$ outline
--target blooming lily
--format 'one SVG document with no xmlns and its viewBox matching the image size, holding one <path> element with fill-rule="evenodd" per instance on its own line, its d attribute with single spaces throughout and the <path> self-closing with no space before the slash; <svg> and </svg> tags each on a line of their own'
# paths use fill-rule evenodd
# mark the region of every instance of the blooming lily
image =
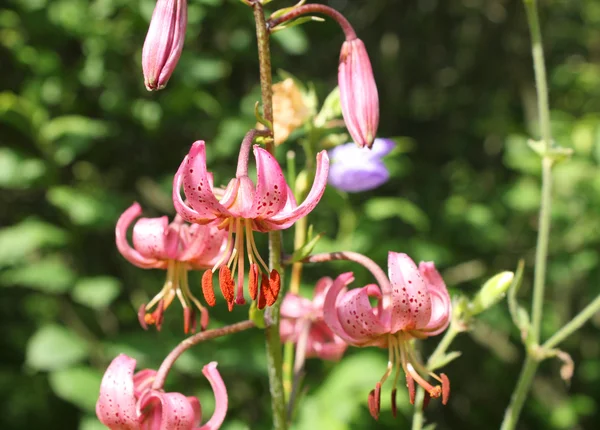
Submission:
<svg viewBox="0 0 600 430">
<path fill-rule="evenodd" d="M 286 229 L 313 210 L 322 196 L 326 186 L 329 162 L 326 151 L 321 151 L 316 158 L 316 171 L 314 183 L 304 202 L 298 205 L 277 161 L 269 152 L 257 145 L 253 147 L 257 172 L 256 186 L 248 176 L 248 161 L 251 144 L 258 131 L 253 130 L 246 135 L 241 146 L 236 174 L 224 190 L 213 188 L 212 174 L 207 171 L 206 160 L 206 147 L 204 141 L 195 142 L 176 173 L 173 185 L 173 198 L 175 207 L 179 215 L 188 222 L 214 225 L 228 232 L 227 246 L 210 272 L 206 271 L 203 277 L 203 290 L 209 304 L 215 300 L 212 292 L 212 274 L 219 268 L 219 285 L 231 311 L 235 303 L 244 305 L 244 254 L 246 250 L 250 266 L 248 288 L 252 300 L 257 300 L 259 309 L 276 301 L 280 286 L 279 275 L 274 269 L 271 273 L 259 253 L 253 237 L 253 231 L 263 232 Z M 179 193 L 182 187 L 187 199 L 187 204 Z M 237 290 L 234 300 L 235 276 L 237 270 Z"/>
<path fill-rule="evenodd" d="M 333 333 L 329 327 L 324 323 L 323 308 L 326 294 L 333 284 L 333 280 L 326 276 L 317 282 L 314 292 L 313 301 L 293 293 L 287 293 L 282 302 L 281 309 L 281 315 L 280 334 L 282 341 L 296 343 L 298 348 L 305 344 L 303 353 L 305 357 L 317 357 L 327 360 L 339 360 L 347 348 L 346 342 L 341 338 Z"/>
<path fill-rule="evenodd" d="M 443 373 L 439 376 L 430 371 L 418 360 L 411 341 L 416 338 L 421 339 L 441 333 L 448 326 L 451 314 L 451 302 L 444 282 L 432 262 L 421 262 L 418 268 L 407 254 L 390 252 L 388 258 L 389 279 L 391 283 L 381 281 L 379 286 L 372 284 L 340 294 L 345 287 L 353 281 L 353 273 L 344 273 L 335 280 L 325 299 L 324 310 L 324 319 L 333 332 L 352 345 L 361 347 L 368 346 L 377 346 L 389 349 L 388 369 L 369 396 L 369 408 L 373 417 L 377 419 L 379 415 L 381 386 L 395 367 L 395 374 L 392 391 L 392 412 L 396 414 L 395 396 L 400 367 L 404 370 L 411 403 L 414 403 L 415 391 L 415 381 L 424 388 L 428 397 L 442 397 L 442 403 L 446 404 L 449 396 L 450 386 L 447 376 Z M 426 379 L 427 375 L 435 379 L 442 385 L 431 385 Z M 371 307 L 370 298 L 378 299 L 376 307 Z"/>
<path fill-rule="evenodd" d="M 354 38 L 348 39 L 343 43 L 340 55 L 338 74 L 338 82 L 340 90 L 340 99 L 343 118 L 350 134 L 356 144 L 360 147 L 371 147 L 375 138 L 379 121 L 379 104 L 378 93 L 374 78 L 370 60 L 363 42 L 354 35 Z"/>
<path fill-rule="evenodd" d="M 150 91 L 164 89 L 180 57 L 183 47 L 187 22 L 187 0 L 157 0 L 143 48 L 142 55 L 142 65 L 146 89 Z"/>
<path fill-rule="evenodd" d="M 146 369 L 134 374 L 136 360 L 121 353 L 112 361 L 103 377 L 100 388 L 100 393 L 96 406 L 96 414 L 99 420 L 111 430 L 148 430 L 152 429 L 205 430 L 214 430 L 219 429 L 223 422 L 227 411 L 228 399 L 225 385 L 217 369 L 217 362 L 212 362 L 204 366 L 203 373 L 210 383 L 215 395 L 216 403 L 215 410 L 212 416 L 205 424 L 198 428 L 202 420 L 201 405 L 196 397 L 188 397 L 176 392 L 166 393 L 160 390 L 150 388 L 158 372 L 150 369 Z"/>
<path fill-rule="evenodd" d="M 371 190 L 378 187 L 386 182 L 389 178 L 389 172 L 381 159 L 386 155 L 395 147 L 395 143 L 390 139 L 379 138 L 375 140 L 371 149 L 357 147 L 354 143 L 349 143 L 337 146 L 328 152 L 332 162 L 328 179 L 329 184 L 338 189 L 348 192 L 359 192 Z"/>
<path fill-rule="evenodd" d="M 188 225 L 179 217 L 169 224 L 167 216 L 156 218 L 140 218 L 135 224 L 133 230 L 133 248 L 127 240 L 127 231 L 132 222 L 141 215 L 142 209 L 138 203 L 134 203 L 120 217 L 115 228 L 117 249 L 129 262 L 144 269 L 155 268 L 167 270 L 167 279 L 161 291 L 147 304 L 140 307 L 138 315 L 142 327 L 153 324 L 160 330 L 164 311 L 177 296 L 184 310 L 184 330 L 186 334 L 190 331 L 195 331 L 195 314 L 192 304 L 201 312 L 201 327 L 204 329 L 208 323 L 208 313 L 206 309 L 192 293 L 188 283 L 188 269 L 205 269 L 214 266 L 226 248 L 227 233 L 213 226 Z M 146 313 L 155 306 L 157 308 L 151 313 Z"/>
</svg>

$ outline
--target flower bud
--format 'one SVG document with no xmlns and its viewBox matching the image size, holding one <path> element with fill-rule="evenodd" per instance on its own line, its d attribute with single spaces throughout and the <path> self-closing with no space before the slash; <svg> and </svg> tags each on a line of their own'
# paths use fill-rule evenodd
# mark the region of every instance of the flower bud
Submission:
<svg viewBox="0 0 600 430">
<path fill-rule="evenodd" d="M 164 89 L 180 57 L 184 41 L 187 22 L 187 0 L 157 0 L 143 48 L 142 57 L 142 64 L 145 86 L 150 91 Z"/>
<path fill-rule="evenodd" d="M 476 315 L 493 306 L 502 299 L 512 283 L 514 276 L 513 272 L 506 271 L 498 274 L 489 279 L 482 287 L 469 306 L 468 313 L 472 316 Z"/>
<path fill-rule="evenodd" d="M 338 73 L 338 80 L 340 91 L 340 98 L 343 117 L 348 130 L 355 143 L 360 147 L 371 147 L 376 135 L 379 119 L 379 104 L 377 88 L 375 82 L 370 61 L 364 43 L 358 38 L 345 41 L 341 49 Z"/>
</svg>

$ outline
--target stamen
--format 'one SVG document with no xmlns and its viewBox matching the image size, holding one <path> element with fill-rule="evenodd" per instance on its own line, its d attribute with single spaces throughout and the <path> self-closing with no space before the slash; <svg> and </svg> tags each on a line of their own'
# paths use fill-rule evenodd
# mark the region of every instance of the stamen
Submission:
<svg viewBox="0 0 600 430">
<path fill-rule="evenodd" d="M 188 334 L 192 328 L 192 332 L 194 332 L 193 327 L 195 324 L 195 318 L 193 309 L 189 307 L 185 307 L 183 310 L 184 334 Z"/>
<path fill-rule="evenodd" d="M 229 225 L 229 229 L 228 234 L 226 250 L 223 253 L 221 257 L 212 268 L 213 273 L 221 266 L 222 266 L 224 262 L 231 252 L 234 244 L 233 237 L 233 223 L 229 217 L 226 221 Z"/>
<path fill-rule="evenodd" d="M 373 390 L 369 393 L 368 402 L 369 411 L 372 416 L 376 420 L 378 420 L 380 411 L 381 384 L 382 383 L 378 382 Z"/>
<path fill-rule="evenodd" d="M 414 380 L 410 374 L 407 373 L 405 374 L 406 378 L 406 384 L 408 391 L 409 395 L 409 399 L 412 406 L 415 402 L 415 385 Z"/>
<path fill-rule="evenodd" d="M 442 386 L 442 405 L 446 405 L 449 399 L 450 391 L 450 383 L 449 379 L 446 374 L 442 373 L 441 372 Z"/>
<path fill-rule="evenodd" d="M 424 393 L 423 406 L 422 410 L 426 410 L 425 409 L 428 405 L 431 399 L 429 392 L 425 391 Z"/>
<path fill-rule="evenodd" d="M 251 227 L 250 220 L 246 220 L 245 225 L 247 238 L 248 236 L 249 245 L 248 254 L 252 253 L 256 259 L 257 262 L 262 265 L 263 270 L 264 269 L 265 273 L 269 273 L 269 269 L 267 264 L 265 263 L 257 249 L 256 244 L 253 237 L 253 231 Z"/>
<path fill-rule="evenodd" d="M 267 302 L 267 306 L 272 306 L 277 300 L 280 289 L 281 283 L 280 276 L 277 271 L 273 269 L 270 274 L 269 281 L 269 293 L 266 298 Z"/>
<path fill-rule="evenodd" d="M 138 312 L 138 319 L 141 327 L 145 330 L 149 329 L 145 320 L 146 305 L 144 304 L 143 304 L 139 307 Z"/>
<path fill-rule="evenodd" d="M 428 392 L 431 397 L 436 398 L 440 397 L 442 393 L 442 388 L 439 386 L 433 386 L 426 381 L 415 369 L 412 363 L 408 362 L 407 357 L 411 357 L 410 353 L 407 349 L 405 343 L 400 342 L 400 349 L 402 357 L 401 359 L 403 368 L 407 376 L 407 381 L 409 375 L 420 385 Z M 415 360 L 416 364 L 419 362 Z"/>
<path fill-rule="evenodd" d="M 231 272 L 227 266 L 222 266 L 219 270 L 219 285 L 222 293 L 228 305 L 229 311 L 232 311 L 234 303 L 234 283 L 232 277 Z"/>
<path fill-rule="evenodd" d="M 258 266 L 254 263 L 253 262 L 250 266 L 249 275 L 249 293 L 252 300 L 255 301 L 257 296 L 258 290 Z"/>
<path fill-rule="evenodd" d="M 212 307 L 215 306 L 216 302 L 215 294 L 214 293 L 213 280 L 212 276 L 213 274 L 211 270 L 206 270 L 202 276 L 201 285 L 202 290 L 204 298 L 208 305 Z"/>
<path fill-rule="evenodd" d="M 206 328 L 209 322 L 209 314 L 206 308 L 201 308 L 203 309 L 200 309 L 201 314 L 200 317 L 200 326 L 202 331 L 204 331 Z"/>
<path fill-rule="evenodd" d="M 391 402 L 392 414 L 395 419 L 397 416 L 397 412 L 396 395 L 397 391 L 396 388 L 393 388 L 391 394 Z"/>
<path fill-rule="evenodd" d="M 244 293 L 243 289 L 244 287 L 244 278 L 245 274 L 244 267 L 244 243 L 243 230 L 241 226 L 241 220 L 238 218 L 236 221 L 236 249 L 238 253 L 238 273 L 237 284 L 236 304 L 241 305 L 245 304 Z"/>
<path fill-rule="evenodd" d="M 257 303 L 257 307 L 259 310 L 264 309 L 267 303 L 267 301 L 266 297 L 270 288 L 269 283 L 269 278 L 265 275 L 267 274 L 262 273 L 261 276 L 261 280 L 260 291 Z"/>
</svg>

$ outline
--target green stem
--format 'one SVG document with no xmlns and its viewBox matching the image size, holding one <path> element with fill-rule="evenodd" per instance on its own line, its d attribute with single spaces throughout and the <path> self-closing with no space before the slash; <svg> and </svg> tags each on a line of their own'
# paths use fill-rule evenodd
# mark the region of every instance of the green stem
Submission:
<svg viewBox="0 0 600 430">
<path fill-rule="evenodd" d="M 458 329 L 454 319 L 451 323 L 444 336 L 428 359 L 427 366 L 429 368 L 445 354 L 450 345 L 454 340 L 456 336 L 464 330 Z M 418 385 L 413 411 L 412 430 L 420 430 L 423 428 L 424 420 L 423 408 L 424 396 L 424 391 L 422 387 Z"/>
<path fill-rule="evenodd" d="M 539 227 L 536 250 L 532 310 L 532 322 L 527 341 L 527 356 L 501 426 L 501 430 L 511 430 L 516 427 L 519 417 L 539 364 L 538 360 L 533 353 L 540 340 L 541 323 L 543 314 L 543 307 L 550 224 L 552 189 L 552 159 L 547 155 L 542 158 L 542 196 L 539 219 Z M 524 0 L 525 7 L 531 36 L 532 53 L 537 93 L 539 128 L 546 151 L 552 147 L 552 138 L 550 124 L 550 113 L 548 97 L 548 90 L 542 39 L 536 0 Z"/>
<path fill-rule="evenodd" d="M 267 362 L 273 418 L 273 429 L 278 430 L 287 430 L 287 425 L 282 370 L 282 346 L 279 334 L 281 295 L 280 299 L 265 312 L 265 326 Z M 260 84 L 264 118 L 273 124 L 273 106 L 272 101 L 273 95 L 269 32 L 267 28 L 263 7 L 259 0 L 254 0 L 252 4 L 256 27 L 256 31 L 260 72 Z M 269 261 L 270 269 L 279 272 L 283 281 L 283 277 L 281 261 L 281 232 L 272 230 L 269 234 Z M 274 147 L 272 142 L 267 142 L 267 149 L 270 153 L 274 154 Z"/>
<path fill-rule="evenodd" d="M 550 349 L 556 346 L 585 324 L 595 313 L 600 311 L 600 295 L 599 295 L 570 321 L 560 329 L 549 339 L 543 344 L 543 349 Z"/>
</svg>

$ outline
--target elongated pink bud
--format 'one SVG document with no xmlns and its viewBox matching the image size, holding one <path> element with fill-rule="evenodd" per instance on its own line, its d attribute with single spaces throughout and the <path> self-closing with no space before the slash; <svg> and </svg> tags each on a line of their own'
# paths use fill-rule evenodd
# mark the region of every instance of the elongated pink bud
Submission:
<svg viewBox="0 0 600 430">
<path fill-rule="evenodd" d="M 187 22 L 187 0 L 157 0 L 143 48 L 142 57 L 142 63 L 145 86 L 150 91 L 160 90 L 165 87 L 180 57 L 184 41 Z"/>
<path fill-rule="evenodd" d="M 343 117 L 348 130 L 355 143 L 360 147 L 371 147 L 375 138 L 379 121 L 379 104 L 377 88 L 375 82 L 370 61 L 364 44 L 359 38 L 344 41 L 341 49 L 338 73 L 338 80 L 340 92 L 340 98 Z"/>
</svg>

